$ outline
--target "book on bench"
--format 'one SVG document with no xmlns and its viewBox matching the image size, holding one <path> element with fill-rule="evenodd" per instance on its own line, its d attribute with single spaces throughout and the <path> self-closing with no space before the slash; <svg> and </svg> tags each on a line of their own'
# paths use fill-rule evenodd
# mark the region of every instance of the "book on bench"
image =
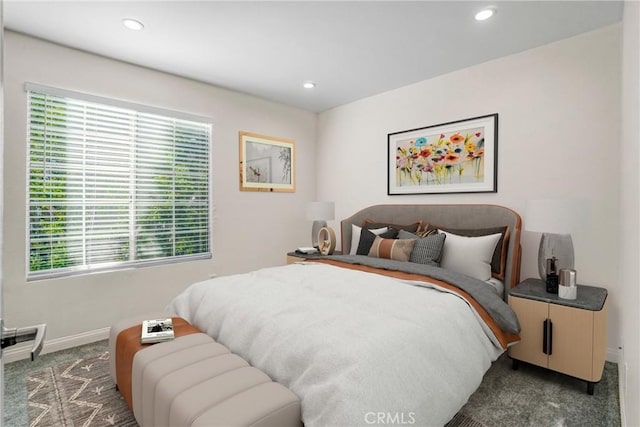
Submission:
<svg viewBox="0 0 640 427">
<path fill-rule="evenodd" d="M 173 340 L 174 338 L 174 334 L 172 318 L 162 319 L 144 320 L 142 323 L 141 344 L 155 343 Z"/>
</svg>

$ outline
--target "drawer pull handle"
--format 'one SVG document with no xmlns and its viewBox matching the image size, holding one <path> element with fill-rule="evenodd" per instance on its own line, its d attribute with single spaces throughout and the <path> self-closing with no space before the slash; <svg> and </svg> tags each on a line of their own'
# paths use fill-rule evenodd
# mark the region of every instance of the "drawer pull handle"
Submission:
<svg viewBox="0 0 640 427">
<path fill-rule="evenodd" d="M 552 323 L 550 319 L 545 319 L 543 323 L 543 353 L 547 355 L 551 355 L 552 353 L 553 331 L 553 327 Z"/>
</svg>

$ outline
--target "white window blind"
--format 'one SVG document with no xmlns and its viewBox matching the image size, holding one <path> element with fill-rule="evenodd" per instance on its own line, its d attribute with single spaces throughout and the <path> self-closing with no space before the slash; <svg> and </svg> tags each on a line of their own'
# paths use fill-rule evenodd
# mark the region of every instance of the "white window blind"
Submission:
<svg viewBox="0 0 640 427">
<path fill-rule="evenodd" d="M 29 279 L 71 274 L 91 270 L 135 266 L 143 264 L 210 257 L 209 206 L 209 157 L 211 125 L 205 122 L 185 119 L 183 114 L 147 109 L 113 100 L 103 100 L 88 96 L 35 86 L 27 86 L 29 151 L 28 162 Z"/>
</svg>

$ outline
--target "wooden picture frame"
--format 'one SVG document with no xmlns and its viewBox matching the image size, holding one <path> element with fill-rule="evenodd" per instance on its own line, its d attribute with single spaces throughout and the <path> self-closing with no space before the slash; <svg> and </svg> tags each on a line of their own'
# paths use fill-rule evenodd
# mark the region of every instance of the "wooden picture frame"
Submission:
<svg viewBox="0 0 640 427">
<path fill-rule="evenodd" d="M 498 128 L 498 113 L 388 134 L 388 162 L 387 166 L 388 178 L 388 195 L 464 193 L 497 192 Z"/>
<path fill-rule="evenodd" d="M 240 179 L 240 191 L 295 192 L 295 140 L 274 137 L 241 131 L 239 135 Z"/>
</svg>

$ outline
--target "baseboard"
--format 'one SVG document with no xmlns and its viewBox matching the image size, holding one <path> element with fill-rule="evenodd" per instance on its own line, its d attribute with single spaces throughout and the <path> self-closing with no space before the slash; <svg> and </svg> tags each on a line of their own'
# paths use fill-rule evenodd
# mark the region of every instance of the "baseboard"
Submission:
<svg viewBox="0 0 640 427">
<path fill-rule="evenodd" d="M 613 363 L 617 363 L 618 368 L 619 401 L 620 405 L 621 427 L 627 427 L 626 418 L 625 400 L 626 390 L 626 365 L 624 358 L 623 350 L 616 348 L 607 348 L 606 360 Z"/>
<path fill-rule="evenodd" d="M 627 385 L 627 366 L 623 348 L 614 349 L 610 348 L 607 351 L 607 361 L 617 363 L 618 369 L 618 380 L 620 413 L 621 427 L 627 427 L 625 401 Z"/>
<path fill-rule="evenodd" d="M 623 360 L 618 363 L 619 397 L 620 407 L 621 423 L 621 427 L 627 427 L 626 412 L 626 403 L 627 375 L 627 365 Z"/>
<path fill-rule="evenodd" d="M 108 340 L 110 328 L 106 327 L 97 330 L 89 331 L 74 335 L 50 340 L 45 340 L 41 354 L 45 354 L 68 349 L 74 347 L 106 339 Z M 29 342 L 22 345 L 11 347 L 3 351 L 2 357 L 5 364 L 20 360 L 30 358 L 30 353 L 33 343 Z"/>
<path fill-rule="evenodd" d="M 606 361 L 607 361 L 618 364 L 622 363 L 622 353 L 620 349 L 614 348 L 608 348 L 607 350 L 606 357 Z"/>
<path fill-rule="evenodd" d="M 110 327 L 98 329 L 66 337 L 59 338 L 51 340 L 46 340 L 42 352 L 44 354 L 63 350 L 77 346 L 99 341 L 104 339 L 108 339 Z M 10 363 L 14 361 L 25 359 L 30 357 L 31 344 L 27 344 L 9 348 L 8 350 L 3 351 L 3 355 L 4 363 Z M 622 355 L 620 349 L 608 348 L 606 356 L 607 361 L 621 365 L 622 361 Z"/>
</svg>

